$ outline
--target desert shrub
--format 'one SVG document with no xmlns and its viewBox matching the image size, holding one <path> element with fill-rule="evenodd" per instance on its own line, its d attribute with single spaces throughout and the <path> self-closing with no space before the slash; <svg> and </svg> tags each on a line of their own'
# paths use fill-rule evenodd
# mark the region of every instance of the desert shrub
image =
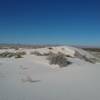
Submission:
<svg viewBox="0 0 100 100">
<path fill-rule="evenodd" d="M 96 63 L 96 58 L 89 58 L 85 55 L 81 55 L 80 53 L 76 51 L 74 56 L 85 61 L 92 63 Z"/>
<path fill-rule="evenodd" d="M 56 54 L 51 53 L 48 57 L 47 59 L 48 59 L 50 64 L 56 64 L 60 66 L 60 67 L 64 67 L 70 64 L 71 64 L 71 62 L 67 60 L 66 56 L 65 55 L 60 53 Z"/>
<path fill-rule="evenodd" d="M 50 47 L 47 49 L 51 50 L 54 48 Z"/>
<path fill-rule="evenodd" d="M 8 55 L 6 57 L 10 58 L 14 56 L 14 53 L 8 53 Z"/>
<path fill-rule="evenodd" d="M 26 52 L 24 51 L 20 51 L 22 52 L 16 52 L 16 54 L 22 55 L 26 55 Z"/>
<path fill-rule="evenodd" d="M 66 57 L 73 58 L 72 56 L 68 55 L 66 55 Z"/>
<path fill-rule="evenodd" d="M 60 49 L 65 50 L 65 48 L 62 48 Z"/>
<path fill-rule="evenodd" d="M 18 54 L 14 54 L 16 55 L 13 57 L 18 58 L 22 58 L 22 55 Z"/>
<path fill-rule="evenodd" d="M 8 52 L 4 52 L 0 54 L 0 57 L 5 58 L 9 58 L 14 56 L 14 53 Z"/>
<path fill-rule="evenodd" d="M 9 52 L 4 52 L 0 54 L 0 57 L 3 58 L 9 58 L 13 57 L 18 58 L 23 58 L 21 57 L 27 53 L 23 52 L 15 52 L 17 53 Z"/>
<path fill-rule="evenodd" d="M 13 48 L 16 50 L 19 50 L 19 48 L 17 47 Z"/>
<path fill-rule="evenodd" d="M 37 51 L 34 51 L 29 53 L 32 55 L 41 56 L 43 55 Z"/>
<path fill-rule="evenodd" d="M 51 54 L 47 53 L 44 53 L 43 56 L 49 56 Z"/>
<path fill-rule="evenodd" d="M 14 56 L 16 58 L 23 58 L 23 55 L 26 55 L 26 52 L 22 51 L 23 52 L 16 52 Z"/>
<path fill-rule="evenodd" d="M 93 64 L 96 63 L 97 60 L 94 58 L 89 58 L 85 56 L 83 56 L 83 59 L 88 62 L 93 63 Z"/>
<path fill-rule="evenodd" d="M 83 59 L 83 56 L 85 56 L 81 54 L 77 51 L 76 50 L 74 55 L 76 58 Z"/>
<path fill-rule="evenodd" d="M 41 54 L 40 52 L 36 51 L 32 52 L 30 52 L 31 55 L 42 56 L 48 56 L 49 54 L 50 53 L 45 53 Z"/>
</svg>

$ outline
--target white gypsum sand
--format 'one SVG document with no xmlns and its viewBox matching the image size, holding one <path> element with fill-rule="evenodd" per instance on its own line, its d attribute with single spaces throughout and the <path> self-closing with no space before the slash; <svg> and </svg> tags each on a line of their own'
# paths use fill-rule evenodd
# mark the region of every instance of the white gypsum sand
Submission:
<svg viewBox="0 0 100 100">
<path fill-rule="evenodd" d="M 23 52 L 24 50 L 27 54 L 22 58 L 16 59 L 12 57 L 13 58 L 0 58 L 0 100 L 100 100 L 100 77 L 99 79 L 100 73 L 100 64 L 98 63 L 94 64 L 90 63 L 78 58 L 74 57 L 75 51 L 81 52 L 80 53 L 80 54 L 88 56 L 88 58 L 92 58 L 93 56 L 86 52 L 82 50 L 76 48 L 64 46 L 61 46 L 57 47 L 53 47 L 53 49 L 48 50 L 48 48 L 34 49 L 24 49 Z M 57 65 L 51 65 L 49 64 L 47 58 L 46 60 L 46 56 L 41 56 L 31 55 L 30 52 L 35 52 L 33 51 L 37 51 L 40 53 L 47 53 L 52 52 L 54 53 L 61 52 L 63 53 L 71 56 L 72 57 L 68 59 L 73 63 L 67 67 L 61 68 Z M 3 52 L 8 51 L 8 50 L 0 50 L 0 52 Z M 11 52 L 15 52 L 14 50 L 10 49 L 9 50 Z"/>
</svg>

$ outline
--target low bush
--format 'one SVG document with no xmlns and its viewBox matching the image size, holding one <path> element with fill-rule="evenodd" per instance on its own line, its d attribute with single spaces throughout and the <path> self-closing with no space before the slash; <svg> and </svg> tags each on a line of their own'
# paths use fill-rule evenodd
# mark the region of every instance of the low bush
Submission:
<svg viewBox="0 0 100 100">
<path fill-rule="evenodd" d="M 80 53 L 76 51 L 75 53 L 75 57 L 83 60 L 91 63 L 96 63 L 97 59 L 96 61 L 96 58 L 89 58 L 85 55 L 81 55 Z"/>
<path fill-rule="evenodd" d="M 15 52 L 17 53 L 9 52 L 4 52 L 0 54 L 0 57 L 3 58 L 9 58 L 13 57 L 18 58 L 23 58 L 21 57 L 27 53 L 25 52 Z"/>
<path fill-rule="evenodd" d="M 0 57 L 4 58 L 8 57 L 6 58 L 9 58 L 14 56 L 14 53 L 8 52 L 4 52 L 0 54 Z"/>
<path fill-rule="evenodd" d="M 54 48 L 50 47 L 47 49 L 51 50 Z"/>
<path fill-rule="evenodd" d="M 36 51 L 32 52 L 30 52 L 31 55 L 42 56 L 48 56 L 49 54 L 50 53 L 45 53 L 41 54 L 40 52 Z"/>
<path fill-rule="evenodd" d="M 22 55 L 18 54 L 17 55 L 16 53 L 15 58 L 22 58 Z"/>
<path fill-rule="evenodd" d="M 41 56 L 43 55 L 37 51 L 34 51 L 29 53 L 32 55 Z"/>
<path fill-rule="evenodd" d="M 16 54 L 21 55 L 26 55 L 26 52 L 22 51 L 23 52 L 16 52 Z"/>
<path fill-rule="evenodd" d="M 70 64 L 71 64 L 71 62 L 67 60 L 66 56 L 65 55 L 61 53 L 56 54 L 50 53 L 52 54 L 49 54 L 48 58 L 46 59 L 48 59 L 50 64 L 56 64 L 60 66 L 61 67 L 65 67 Z"/>
<path fill-rule="evenodd" d="M 89 58 L 85 56 L 83 56 L 83 59 L 88 62 L 95 64 L 97 61 L 95 58 Z"/>
</svg>

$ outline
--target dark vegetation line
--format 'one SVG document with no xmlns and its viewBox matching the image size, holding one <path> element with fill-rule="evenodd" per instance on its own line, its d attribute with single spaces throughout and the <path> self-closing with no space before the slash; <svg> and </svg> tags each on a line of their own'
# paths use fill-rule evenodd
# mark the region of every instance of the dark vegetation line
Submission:
<svg viewBox="0 0 100 100">
<path fill-rule="evenodd" d="M 31 48 L 29 49 L 34 48 L 41 48 L 46 47 L 59 46 L 64 46 L 62 45 L 57 45 L 53 44 L 55 45 L 49 44 L 45 45 L 41 44 L 42 45 L 36 44 L 31 45 L 33 44 L 30 45 L 26 44 L 10 44 L 0 43 L 0 49 L 13 48 L 13 49 L 20 48 Z M 100 52 L 100 47 L 91 47 L 79 46 L 71 45 L 74 47 L 81 48 L 87 51 L 91 51 Z M 70 44 L 69 46 L 71 46 Z M 66 46 L 66 45 L 65 44 L 65 46 Z"/>
</svg>

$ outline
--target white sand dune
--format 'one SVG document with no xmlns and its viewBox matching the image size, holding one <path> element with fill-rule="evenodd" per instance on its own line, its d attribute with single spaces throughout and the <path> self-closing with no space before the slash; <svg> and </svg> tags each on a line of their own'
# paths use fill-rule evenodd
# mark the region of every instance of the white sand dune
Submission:
<svg viewBox="0 0 100 100">
<path fill-rule="evenodd" d="M 81 49 L 67 46 L 59 46 L 55 47 L 51 47 L 50 49 L 46 47 L 44 48 L 35 49 L 35 51 L 39 52 L 41 54 L 46 54 L 50 52 L 55 53 L 56 54 L 60 52 L 66 55 L 70 55 L 71 57 L 75 57 L 74 56 L 76 52 L 76 51 L 83 55 L 88 55 L 86 56 L 92 57 L 90 54 Z"/>
<path fill-rule="evenodd" d="M 29 52 L 37 50 L 30 49 L 28 49 L 23 50 L 27 52 L 27 55 L 23 56 L 25 57 L 20 59 L 8 58 L 0 58 L 0 100 L 100 100 L 100 64 L 92 64 L 76 58 L 72 59 L 73 58 L 70 59 L 73 63 L 67 67 L 61 68 L 60 68 L 56 65 L 49 65 L 47 60 L 45 56 L 40 56 L 30 55 Z M 65 53 L 74 56 L 75 50 L 78 50 L 79 52 L 88 56 L 91 57 L 91 55 L 86 52 L 82 50 L 71 47 L 66 48 L 66 47 L 63 47 L 55 48 L 55 46 L 52 52 L 56 52 L 56 53 L 60 51 Z M 38 49 L 38 51 L 44 53 L 48 51 L 49 52 L 47 48 L 40 48 L 42 49 Z M 63 52 L 62 49 L 60 48 L 65 48 Z"/>
</svg>

